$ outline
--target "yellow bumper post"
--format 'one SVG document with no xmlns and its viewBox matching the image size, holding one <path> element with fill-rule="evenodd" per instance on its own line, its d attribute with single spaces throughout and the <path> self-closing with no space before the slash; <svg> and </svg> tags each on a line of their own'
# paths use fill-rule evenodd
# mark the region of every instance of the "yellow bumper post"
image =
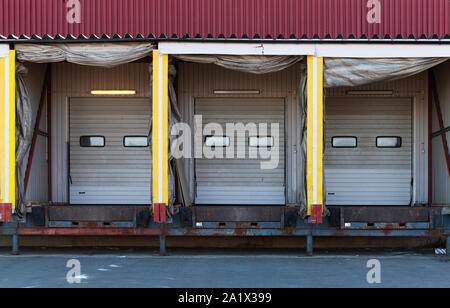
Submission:
<svg viewBox="0 0 450 308">
<path fill-rule="evenodd" d="M 152 131 L 153 171 L 152 182 L 153 180 L 153 205 L 156 222 L 165 222 L 165 208 L 168 204 L 168 107 L 168 55 L 164 54 L 160 54 L 158 50 L 153 50 L 153 109 L 152 113 L 153 119 L 152 125 L 153 125 Z"/>
<path fill-rule="evenodd" d="M 307 83 L 308 87 L 307 98 L 307 176 L 308 216 L 314 214 L 313 208 L 319 206 L 322 214 L 323 210 L 323 122 L 323 58 L 312 56 L 308 56 L 307 61 Z"/>
<path fill-rule="evenodd" d="M 15 205 L 15 50 L 9 50 L 9 46 L 2 45 L 0 48 L 0 144 L 0 203 L 11 204 L 13 210 Z"/>
</svg>

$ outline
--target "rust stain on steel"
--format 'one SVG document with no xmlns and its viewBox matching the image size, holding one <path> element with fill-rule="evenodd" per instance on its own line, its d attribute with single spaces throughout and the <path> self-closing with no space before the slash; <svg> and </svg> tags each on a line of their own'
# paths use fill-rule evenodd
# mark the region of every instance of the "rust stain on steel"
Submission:
<svg viewBox="0 0 450 308">
<path fill-rule="evenodd" d="M 203 236 L 214 237 L 233 236 L 250 237 L 255 235 L 264 236 L 272 236 L 272 233 L 251 233 L 256 229 L 206 229 L 184 228 L 172 228 L 168 226 L 161 226 L 157 228 L 62 228 L 47 228 L 43 227 L 33 228 L 17 228 L 17 235 L 27 235 L 31 236 L 35 235 L 50 236 L 161 236 L 169 236 L 168 234 L 172 234 L 171 236 L 193 236 L 191 237 Z M 329 230 L 321 235 L 314 235 L 319 237 L 323 236 L 330 237 L 365 237 L 378 236 L 382 235 L 387 237 L 391 236 L 424 237 L 438 237 L 446 235 L 444 230 L 417 230 L 417 232 L 403 229 L 404 234 L 401 234 L 402 230 L 392 229 L 372 229 L 350 230 Z M 305 236 L 314 230 L 289 228 L 276 231 L 276 236 L 296 236 L 300 237 Z"/>
<path fill-rule="evenodd" d="M 83 228 L 95 228 L 99 227 L 99 223 L 97 222 L 83 222 Z"/>
<path fill-rule="evenodd" d="M 343 213 L 343 218 L 345 222 L 355 222 L 378 223 L 395 223 L 418 222 L 428 222 L 430 208 L 406 208 L 373 206 L 375 207 L 348 207 L 344 209 L 340 208 Z"/>
<path fill-rule="evenodd" d="M 393 226 L 389 227 L 387 225 L 385 229 L 382 229 L 382 233 L 386 236 L 390 236 L 393 232 L 394 231 L 394 227 Z"/>
<path fill-rule="evenodd" d="M 423 234 L 425 234 L 425 236 L 433 237 L 437 237 L 444 236 L 444 233 L 446 233 L 442 230 L 430 230 L 432 231 L 427 231 Z"/>
<path fill-rule="evenodd" d="M 238 229 L 235 229 L 234 234 L 238 236 L 243 236 L 247 233 L 247 229 L 240 228 L 236 228 Z"/>
<path fill-rule="evenodd" d="M 342 230 L 341 230 L 334 232 L 332 236 L 337 237 L 350 237 L 352 236 L 348 233 Z"/>
<path fill-rule="evenodd" d="M 257 222 L 257 223 L 264 222 L 272 222 L 281 220 L 283 208 L 279 206 L 232 206 L 234 207 L 226 206 L 195 206 L 196 214 L 196 222 L 221 222 L 225 223 L 229 222 L 233 223 L 238 222 L 244 222 L 248 223 Z"/>
<path fill-rule="evenodd" d="M 161 235 L 162 232 L 161 229 L 141 228 L 100 228 L 95 228 L 17 228 L 17 235 L 35 235 L 58 236 L 101 236 L 148 236 Z"/>
<path fill-rule="evenodd" d="M 293 236 L 295 231 L 295 229 L 293 228 L 284 228 L 286 229 L 281 229 L 283 230 L 283 234 L 289 236 Z"/>
</svg>

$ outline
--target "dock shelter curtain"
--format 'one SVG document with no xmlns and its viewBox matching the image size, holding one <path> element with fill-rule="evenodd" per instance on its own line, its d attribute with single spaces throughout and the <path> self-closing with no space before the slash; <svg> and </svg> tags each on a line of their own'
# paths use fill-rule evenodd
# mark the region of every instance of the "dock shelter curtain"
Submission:
<svg viewBox="0 0 450 308">
<path fill-rule="evenodd" d="M 31 103 L 29 97 L 29 93 L 26 85 L 25 78 L 28 72 L 27 68 L 23 64 L 16 62 L 16 95 L 16 130 L 15 139 L 16 151 L 15 155 L 16 163 L 16 203 L 17 205 L 16 212 L 20 215 L 25 212 L 24 203 L 24 188 L 25 166 L 24 161 L 31 145 L 31 141 L 33 137 L 32 116 L 33 115 Z"/>
<path fill-rule="evenodd" d="M 172 127 L 181 121 L 181 114 L 178 107 L 178 102 L 174 84 L 177 74 L 176 68 L 174 64 L 174 59 L 188 62 L 208 64 L 214 64 L 232 70 L 256 74 L 263 74 L 277 72 L 295 64 L 303 59 L 303 57 L 295 56 L 233 56 L 199 55 L 177 55 L 170 58 L 169 63 L 169 76 L 168 80 L 169 92 L 169 132 L 172 131 Z M 173 163 L 174 157 L 169 150 L 169 207 L 168 215 L 170 219 L 173 216 L 175 209 L 173 205 L 175 201 L 175 173 L 173 167 Z M 172 145 L 178 136 L 173 136 L 169 133 L 169 145 Z M 153 77 L 153 66 L 150 66 L 151 81 Z"/>
<path fill-rule="evenodd" d="M 448 60 L 444 58 L 391 58 L 387 59 L 347 58 L 324 58 L 324 87 L 327 88 L 348 86 L 354 87 L 377 82 L 387 81 L 404 78 L 417 74 Z M 302 61 L 303 56 L 234 56 L 212 55 L 177 55 L 173 58 L 188 62 L 214 64 L 232 70 L 249 73 L 260 74 L 272 73 L 285 69 L 298 62 Z M 300 213 L 302 216 L 306 216 L 306 205 L 307 201 L 306 182 L 306 133 L 307 87 L 307 77 L 306 64 L 302 63 L 302 75 L 300 79 L 299 90 L 299 105 L 301 124 L 303 131 L 300 138 L 302 164 L 298 166 L 303 182 L 299 183 L 298 192 L 298 199 L 301 206 Z M 326 93 L 324 93 L 324 105 Z"/>
<path fill-rule="evenodd" d="M 135 61 L 148 56 L 151 56 L 154 45 L 150 43 L 96 43 L 84 44 L 75 43 L 71 44 L 16 44 L 16 59 L 21 62 L 44 63 L 68 62 L 80 65 L 110 68 Z M 16 66 L 16 78 L 17 82 L 16 91 L 16 108 L 17 112 L 16 117 L 16 164 L 17 168 L 16 173 L 16 213 L 22 217 L 25 211 L 24 202 L 24 189 L 23 185 L 24 181 L 24 159 L 29 151 L 33 134 L 32 128 L 33 124 L 31 104 L 29 98 L 28 90 L 24 77 L 27 71 L 23 63 Z"/>
<path fill-rule="evenodd" d="M 277 72 L 285 69 L 302 60 L 303 56 L 237 56 L 215 55 L 176 55 L 175 58 L 186 62 L 190 62 L 208 64 L 214 64 L 231 70 L 255 74 L 264 74 Z"/>
<path fill-rule="evenodd" d="M 448 60 L 450 58 L 324 58 L 324 88 L 349 87 L 356 87 L 379 82 L 386 82 L 410 77 L 427 70 Z M 324 181 L 324 203 L 326 203 L 326 181 Z M 326 90 L 324 93 L 324 111 L 326 106 Z"/>
<path fill-rule="evenodd" d="M 259 56 L 217 55 L 174 55 L 173 58 L 181 61 L 206 64 L 213 64 L 230 70 L 253 74 L 266 74 L 278 72 L 290 67 L 302 61 L 305 56 Z M 300 151 L 302 164 L 298 167 L 298 171 L 304 181 L 299 184 L 299 199 L 301 204 L 306 204 L 306 109 L 304 108 L 306 105 L 305 96 L 299 95 L 300 116 L 299 117 L 303 131 L 300 142 L 302 151 Z M 299 93 L 303 93 L 306 88 L 306 65 L 302 63 L 302 74 L 299 86 Z"/>
<path fill-rule="evenodd" d="M 372 59 L 364 58 L 324 58 L 324 88 L 345 87 L 354 87 L 376 82 L 389 81 L 405 78 L 415 75 L 446 61 L 449 58 L 376 58 Z"/>
<path fill-rule="evenodd" d="M 120 65 L 132 62 L 151 55 L 154 45 L 150 43 L 97 43 L 93 44 L 55 44 L 51 45 L 25 44 L 16 46 L 16 56 L 19 61 L 39 63 L 46 63 L 67 62 L 81 65 L 111 68 Z"/>
<path fill-rule="evenodd" d="M 18 61 L 40 63 L 51 63 L 65 61 L 81 65 L 104 67 L 108 68 L 132 62 L 151 55 L 154 45 L 150 43 L 104 43 L 81 44 L 76 43 L 72 44 L 16 44 L 16 53 Z M 371 83 L 408 77 L 426 70 L 447 60 L 448 58 L 380 59 L 325 58 L 324 63 L 324 88 L 348 86 L 358 86 Z M 176 59 L 189 62 L 204 63 L 211 63 L 232 70 L 256 74 L 264 74 L 280 71 L 303 60 L 303 56 L 230 56 L 208 55 L 176 55 Z M 32 125 L 31 115 L 27 115 L 29 102 L 25 81 L 18 79 L 16 102 L 17 110 L 23 113 L 23 119 L 19 121 L 19 131 L 28 132 Z M 170 124 L 169 129 L 181 119 L 173 83 L 176 77 L 176 69 L 172 62 L 169 68 L 169 95 L 170 101 L 169 120 Z M 303 121 L 303 132 L 306 133 L 306 67 L 303 63 L 302 76 L 299 88 L 303 95 L 299 95 L 299 104 Z M 27 152 L 33 134 L 25 133 L 17 150 L 17 158 L 22 157 L 23 151 Z M 171 168 L 169 174 L 170 200 L 173 205 L 175 188 L 174 173 Z M 303 137 L 302 146 L 303 169 L 301 173 L 306 177 L 306 138 Z M 302 205 L 306 204 L 305 180 L 302 187 L 299 198 Z M 23 177 L 18 173 L 18 182 L 23 183 Z M 23 214 L 23 206 L 18 203 L 19 208 Z M 17 200 L 23 200 L 23 187 L 22 194 Z M 23 161 L 17 161 L 17 165 L 22 165 Z M 18 71 L 18 78 L 24 74 Z"/>
</svg>

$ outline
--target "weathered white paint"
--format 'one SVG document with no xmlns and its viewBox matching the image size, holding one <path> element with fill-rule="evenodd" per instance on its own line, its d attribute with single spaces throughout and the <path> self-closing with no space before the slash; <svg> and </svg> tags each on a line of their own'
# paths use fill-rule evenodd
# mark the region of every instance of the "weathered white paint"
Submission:
<svg viewBox="0 0 450 308">
<path fill-rule="evenodd" d="M 9 44 L 0 44 L 0 57 L 5 58 L 5 57 L 9 57 L 9 51 L 10 49 Z"/>
<path fill-rule="evenodd" d="M 0 183 L 2 185 L 2 189 L 0 189 L 1 194 L 3 191 L 3 195 L 0 195 L 0 200 L 4 203 L 12 203 L 10 193 L 11 193 L 10 188 L 10 173 L 11 159 L 15 159 L 14 157 L 10 157 L 10 122 L 11 118 L 10 101 L 10 61 L 9 46 L 2 45 L 2 48 L 0 52 L 0 58 L 4 58 L 4 72 L 0 72 L 2 74 L 4 74 L 4 84 L 0 85 L 4 90 L 4 104 L 2 107 L 4 108 L 2 112 L 0 112 L 4 117 L 3 119 L 0 119 L 0 123 L 3 127 L 2 126 L 4 140 L 0 140 L 1 145 L 4 158 L 0 165 L 0 172 L 2 173 L 2 177 L 0 180 L 4 180 L 4 183 Z"/>
</svg>

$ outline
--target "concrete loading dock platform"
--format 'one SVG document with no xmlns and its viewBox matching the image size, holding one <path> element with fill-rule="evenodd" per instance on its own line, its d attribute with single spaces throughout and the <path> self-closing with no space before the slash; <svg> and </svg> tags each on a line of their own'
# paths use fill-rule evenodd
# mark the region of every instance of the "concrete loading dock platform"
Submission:
<svg viewBox="0 0 450 308">
<path fill-rule="evenodd" d="M 450 104 L 448 85 L 450 81 L 448 11 L 434 7 L 443 23 L 436 23 L 424 13 L 416 12 L 429 27 L 419 30 L 412 26 L 399 32 L 397 27 L 379 29 L 364 18 L 365 14 L 358 17 L 366 27 L 350 30 L 342 26 L 336 35 L 316 24 L 272 25 L 273 29 L 254 29 L 243 21 L 258 17 L 256 7 L 245 10 L 236 29 L 226 20 L 214 20 L 227 33 L 213 33 L 212 28 L 184 28 L 143 25 L 120 25 L 114 30 L 106 23 L 97 28 L 80 29 L 63 23 L 54 29 L 11 24 L 0 26 L 1 111 L 1 196 L 2 210 L 15 215 L 1 215 L 0 234 L 13 235 L 13 252 L 18 253 L 19 236 L 159 236 L 162 254 L 166 253 L 166 238 L 172 236 L 299 236 L 307 238 L 307 253 L 312 255 L 314 237 L 442 237 L 449 241 L 450 161 L 447 139 Z M 307 11 L 320 15 L 320 7 L 303 8 L 286 1 L 284 8 L 277 13 L 277 20 L 285 20 L 292 9 L 300 15 Z M 167 12 L 167 20 L 184 20 L 186 12 L 177 12 L 177 18 Z M 154 0 L 152 12 L 162 12 L 162 1 Z M 400 21 L 409 10 L 394 10 Z M 227 124 L 233 124 L 233 134 L 227 132 Z M 56 14 L 68 13 L 59 6 Z M 86 15 L 94 12 L 84 7 Z M 351 13 L 353 8 L 341 8 Z"/>
</svg>

